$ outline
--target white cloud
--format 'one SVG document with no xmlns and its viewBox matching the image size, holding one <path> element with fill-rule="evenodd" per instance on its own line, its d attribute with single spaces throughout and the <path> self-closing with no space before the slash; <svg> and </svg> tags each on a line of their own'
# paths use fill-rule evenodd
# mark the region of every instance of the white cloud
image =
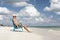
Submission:
<svg viewBox="0 0 60 40">
<path fill-rule="evenodd" d="M 31 1 L 29 0 L 2 0 L 8 3 L 18 2 L 27 1 Z"/>
<path fill-rule="evenodd" d="M 54 17 L 52 16 L 47 17 L 45 14 L 45 16 L 41 17 L 43 16 L 35 17 L 19 17 L 20 20 L 19 21 L 25 24 L 34 25 L 45 25 L 46 24 L 51 26 L 52 25 L 59 25 L 59 21 L 58 21 L 52 18 Z"/>
<path fill-rule="evenodd" d="M 5 7 L 0 7 L 0 13 L 9 13 L 10 11 Z"/>
<path fill-rule="evenodd" d="M 50 11 L 52 10 L 48 7 L 46 7 L 45 6 L 44 11 Z"/>
<path fill-rule="evenodd" d="M 54 12 L 59 15 L 60 15 L 60 12 Z"/>
<path fill-rule="evenodd" d="M 16 14 L 18 13 L 12 10 L 7 9 L 9 8 L 4 7 L 0 7 L 0 15 L 9 15 Z"/>
<path fill-rule="evenodd" d="M 60 0 L 50 0 L 50 7 L 45 7 L 44 10 L 47 11 L 51 11 L 55 12 L 55 13 L 60 15 L 59 13 L 60 11 Z"/>
<path fill-rule="evenodd" d="M 16 2 L 12 4 L 14 7 L 18 7 L 27 6 L 29 4 L 26 2 Z"/>
<path fill-rule="evenodd" d="M 0 20 L 3 20 L 3 15 L 0 15 Z"/>
<path fill-rule="evenodd" d="M 12 4 L 16 2 L 26 2 L 31 0 L 1 0 L 5 2 L 4 3 Z"/>
<path fill-rule="evenodd" d="M 18 13 L 18 15 L 23 17 L 22 20 L 20 19 L 20 21 L 22 21 L 23 23 L 30 23 L 30 24 L 35 24 L 39 22 L 43 22 L 43 18 L 40 17 L 40 12 L 34 6 L 35 5 L 29 4 L 19 11 Z M 19 17 L 20 18 L 20 17 Z M 23 21 L 24 20 L 24 21 Z"/>
<path fill-rule="evenodd" d="M 26 5 L 28 4 L 26 2 L 31 0 L 3 0 L 5 4 L 6 3 L 9 4 L 15 7 L 27 6 Z"/>
<path fill-rule="evenodd" d="M 32 5 L 28 5 L 30 6 L 27 6 L 21 10 L 20 10 L 19 14 L 20 12 L 20 16 L 40 16 L 40 12 L 38 12 L 36 8 Z"/>
<path fill-rule="evenodd" d="M 38 19 L 36 16 L 35 21 L 40 22 L 44 22 L 44 19 L 42 17 L 38 17 Z"/>
<path fill-rule="evenodd" d="M 55 16 L 51 15 L 49 17 L 50 19 L 54 19 L 52 18 Z"/>
<path fill-rule="evenodd" d="M 19 21 L 23 23 L 34 24 L 40 23 L 44 22 L 44 19 L 40 17 L 27 17 L 29 18 L 25 17 L 21 18 L 19 17 L 20 20 Z"/>
</svg>

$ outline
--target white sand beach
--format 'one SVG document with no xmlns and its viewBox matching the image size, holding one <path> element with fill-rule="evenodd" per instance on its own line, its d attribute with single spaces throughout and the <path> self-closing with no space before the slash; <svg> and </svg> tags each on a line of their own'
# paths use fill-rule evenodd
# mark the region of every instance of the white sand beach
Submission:
<svg viewBox="0 0 60 40">
<path fill-rule="evenodd" d="M 49 29 L 37 28 L 29 28 L 32 32 L 33 33 L 26 32 L 28 31 L 20 32 L 16 32 L 10 31 L 11 29 L 11 27 L 0 27 L 0 40 L 60 40 L 60 31 L 56 31 Z"/>
<path fill-rule="evenodd" d="M 38 35 L 34 33 L 30 33 L 25 31 L 23 32 L 16 32 L 10 31 L 11 29 L 11 27 L 0 27 L 0 40 L 42 40 L 43 38 L 43 36 Z"/>
</svg>

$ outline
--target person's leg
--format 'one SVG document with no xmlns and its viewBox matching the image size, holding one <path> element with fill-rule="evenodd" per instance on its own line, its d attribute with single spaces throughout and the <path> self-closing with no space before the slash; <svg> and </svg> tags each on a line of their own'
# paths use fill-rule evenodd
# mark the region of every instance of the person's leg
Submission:
<svg viewBox="0 0 60 40">
<path fill-rule="evenodd" d="M 29 31 L 27 27 L 28 26 L 23 26 L 25 30 L 27 30 L 29 33 L 30 31 L 30 29 Z"/>
</svg>

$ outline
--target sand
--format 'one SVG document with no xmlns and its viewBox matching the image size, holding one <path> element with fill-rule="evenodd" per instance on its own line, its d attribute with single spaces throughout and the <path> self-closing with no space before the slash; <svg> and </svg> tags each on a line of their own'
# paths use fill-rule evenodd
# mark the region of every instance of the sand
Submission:
<svg viewBox="0 0 60 40">
<path fill-rule="evenodd" d="M 39 34 L 37 35 L 42 35 L 43 36 L 43 40 L 60 40 L 60 30 L 56 30 L 43 28 L 32 28 L 30 29 L 34 32 L 33 33 Z"/>
<path fill-rule="evenodd" d="M 25 32 L 27 31 L 22 32 L 18 32 L 10 31 L 11 29 L 11 27 L 0 27 L 0 40 L 43 40 L 43 36 L 41 34 L 41 36 L 37 34 L 33 33 Z"/>
<path fill-rule="evenodd" d="M 30 33 L 26 31 L 22 32 L 18 32 L 10 31 L 11 29 L 11 27 L 0 27 L 0 40 L 60 40 L 60 31 L 58 31 L 50 29 L 38 28 L 28 28 L 33 32 L 31 33 Z"/>
</svg>

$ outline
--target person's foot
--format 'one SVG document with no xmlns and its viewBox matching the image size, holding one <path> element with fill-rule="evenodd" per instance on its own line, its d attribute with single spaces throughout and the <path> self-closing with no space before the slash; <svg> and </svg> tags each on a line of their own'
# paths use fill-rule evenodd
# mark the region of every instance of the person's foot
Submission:
<svg viewBox="0 0 60 40">
<path fill-rule="evenodd" d="M 30 32 L 31 34 L 31 31 L 27 31 Z"/>
</svg>

